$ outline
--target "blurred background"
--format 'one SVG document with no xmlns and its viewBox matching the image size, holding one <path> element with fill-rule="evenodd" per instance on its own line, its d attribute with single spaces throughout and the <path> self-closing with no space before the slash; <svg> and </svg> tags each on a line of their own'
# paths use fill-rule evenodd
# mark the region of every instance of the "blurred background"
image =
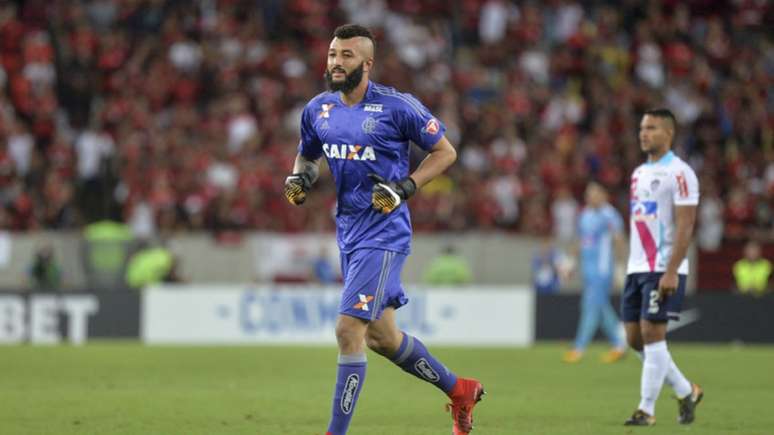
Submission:
<svg viewBox="0 0 774 435">
<path fill-rule="evenodd" d="M 771 283 L 740 293 L 733 266 L 745 256 L 750 261 L 774 258 L 774 40 L 774 7 L 766 0 L 666 1 L 345 0 L 325 2 L 306 0 L 165 0 L 30 0 L 0 2 L 0 288 L 27 301 L 34 290 L 138 299 L 142 288 L 169 281 L 184 286 L 274 289 L 277 285 L 336 286 L 340 278 L 332 217 L 336 193 L 326 169 L 304 207 L 290 207 L 280 191 L 296 152 L 300 114 L 306 102 L 324 89 L 325 54 L 334 27 L 351 21 L 371 27 L 377 40 L 374 80 L 415 95 L 448 127 L 447 136 L 458 149 L 458 162 L 409 202 L 416 236 L 403 279 L 410 286 L 505 286 L 537 291 L 537 313 L 563 306 L 571 318 L 543 338 L 569 338 L 575 323 L 580 285 L 576 276 L 560 279 L 566 246 L 572 241 L 587 182 L 598 181 L 610 192 L 610 201 L 627 220 L 629 175 L 644 159 L 637 141 L 637 128 L 644 109 L 668 106 L 680 122 L 674 150 L 695 169 L 702 187 L 693 249 L 690 293 L 718 295 L 751 304 L 770 299 Z M 412 163 L 424 157 L 414 146 Z M 439 255 L 454 262 L 437 266 Z M 101 310 L 113 303 L 100 299 Z"/>
</svg>

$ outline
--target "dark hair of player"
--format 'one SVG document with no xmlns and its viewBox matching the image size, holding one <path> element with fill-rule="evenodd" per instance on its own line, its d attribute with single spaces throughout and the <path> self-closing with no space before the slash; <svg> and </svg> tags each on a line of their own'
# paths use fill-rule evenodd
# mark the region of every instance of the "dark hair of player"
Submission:
<svg viewBox="0 0 774 435">
<path fill-rule="evenodd" d="M 673 131 L 673 137 L 675 137 L 677 133 L 677 122 L 675 117 L 673 113 L 669 109 L 663 108 L 656 108 L 654 109 L 646 110 L 643 115 L 649 115 L 656 118 L 665 119 L 669 120 L 671 127 Z"/>
<path fill-rule="evenodd" d="M 335 30 L 333 36 L 340 39 L 349 39 L 355 37 L 363 37 L 367 38 L 375 45 L 375 41 L 373 36 L 369 29 L 363 26 L 356 24 L 347 24 L 339 26 Z"/>
</svg>

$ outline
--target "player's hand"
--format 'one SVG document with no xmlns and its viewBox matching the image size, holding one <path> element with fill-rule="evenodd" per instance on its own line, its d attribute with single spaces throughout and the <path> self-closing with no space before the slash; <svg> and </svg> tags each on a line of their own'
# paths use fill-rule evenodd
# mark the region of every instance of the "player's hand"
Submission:
<svg viewBox="0 0 774 435">
<path fill-rule="evenodd" d="M 284 195 L 291 204 L 296 205 L 301 205 L 305 200 L 308 192 L 311 188 L 312 183 L 308 174 L 304 173 L 295 173 L 286 178 L 284 186 Z"/>
<path fill-rule="evenodd" d="M 372 208 L 382 213 L 387 214 L 395 210 L 404 201 L 411 197 L 416 191 L 416 184 L 409 176 L 397 182 L 389 182 L 377 174 L 372 173 L 367 175 L 374 183 L 372 194 Z"/>
<path fill-rule="evenodd" d="M 559 276 L 560 280 L 563 282 L 569 281 L 575 274 L 576 264 L 576 260 L 571 256 L 564 254 L 562 254 L 557 262 L 556 266 Z"/>
<path fill-rule="evenodd" d="M 677 273 L 671 272 L 665 272 L 660 279 L 658 288 L 661 299 L 663 299 L 673 294 L 677 289 L 679 283 L 679 279 Z"/>
</svg>

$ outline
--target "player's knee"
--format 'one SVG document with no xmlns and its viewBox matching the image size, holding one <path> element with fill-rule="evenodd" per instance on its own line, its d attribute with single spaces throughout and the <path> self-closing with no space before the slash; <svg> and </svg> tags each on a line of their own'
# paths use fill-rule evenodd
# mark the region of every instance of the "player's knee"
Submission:
<svg viewBox="0 0 774 435">
<path fill-rule="evenodd" d="M 379 354 L 388 357 L 395 353 L 400 344 L 395 338 L 384 334 L 370 332 L 370 333 L 366 335 L 366 344 L 370 349 Z"/>
<path fill-rule="evenodd" d="M 368 348 L 375 352 L 379 354 L 384 355 L 386 350 L 384 340 L 381 339 L 381 337 L 377 337 L 370 334 L 366 336 L 366 344 Z"/>
<path fill-rule="evenodd" d="M 636 351 L 642 351 L 643 349 L 643 344 L 641 336 L 637 335 L 638 336 L 627 334 L 627 343 L 629 347 Z"/>
<path fill-rule="evenodd" d="M 643 340 L 641 330 L 641 325 L 636 322 L 625 322 L 624 325 L 626 340 L 629 347 L 636 351 L 643 351 Z"/>
<path fill-rule="evenodd" d="M 655 330 L 644 330 L 642 333 L 642 338 L 644 343 L 654 343 L 665 340 L 665 335 L 661 331 Z"/>
<path fill-rule="evenodd" d="M 362 346 L 363 337 L 360 332 L 352 328 L 346 327 L 348 325 L 338 324 L 335 331 L 338 344 L 340 349 L 346 353 L 357 352 Z"/>
<path fill-rule="evenodd" d="M 650 343 L 655 343 L 666 339 L 666 322 L 643 322 L 642 331 L 641 330 L 642 338 L 643 342 L 647 344 Z"/>
</svg>

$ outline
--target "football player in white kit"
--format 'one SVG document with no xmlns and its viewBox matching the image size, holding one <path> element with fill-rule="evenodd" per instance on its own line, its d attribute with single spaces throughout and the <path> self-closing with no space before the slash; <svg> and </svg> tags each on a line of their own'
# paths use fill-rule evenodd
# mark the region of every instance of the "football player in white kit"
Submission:
<svg viewBox="0 0 774 435">
<path fill-rule="evenodd" d="M 622 313 L 628 344 L 643 357 L 641 384 L 641 400 L 635 412 L 624 425 L 647 426 L 655 424 L 655 403 L 664 382 L 671 385 L 678 399 L 679 410 L 678 423 L 687 424 L 694 420 L 696 406 L 703 398 L 703 390 L 698 385 L 687 380 L 673 361 L 666 344 L 666 330 L 668 319 L 678 319 L 683 299 L 688 271 L 687 250 L 690 244 L 699 200 L 699 184 L 694 171 L 670 150 L 677 130 L 675 116 L 666 108 L 646 111 L 640 123 L 639 136 L 641 148 L 647 155 L 647 162 L 636 168 L 631 177 L 630 250 L 625 288 L 622 300 Z"/>
</svg>

